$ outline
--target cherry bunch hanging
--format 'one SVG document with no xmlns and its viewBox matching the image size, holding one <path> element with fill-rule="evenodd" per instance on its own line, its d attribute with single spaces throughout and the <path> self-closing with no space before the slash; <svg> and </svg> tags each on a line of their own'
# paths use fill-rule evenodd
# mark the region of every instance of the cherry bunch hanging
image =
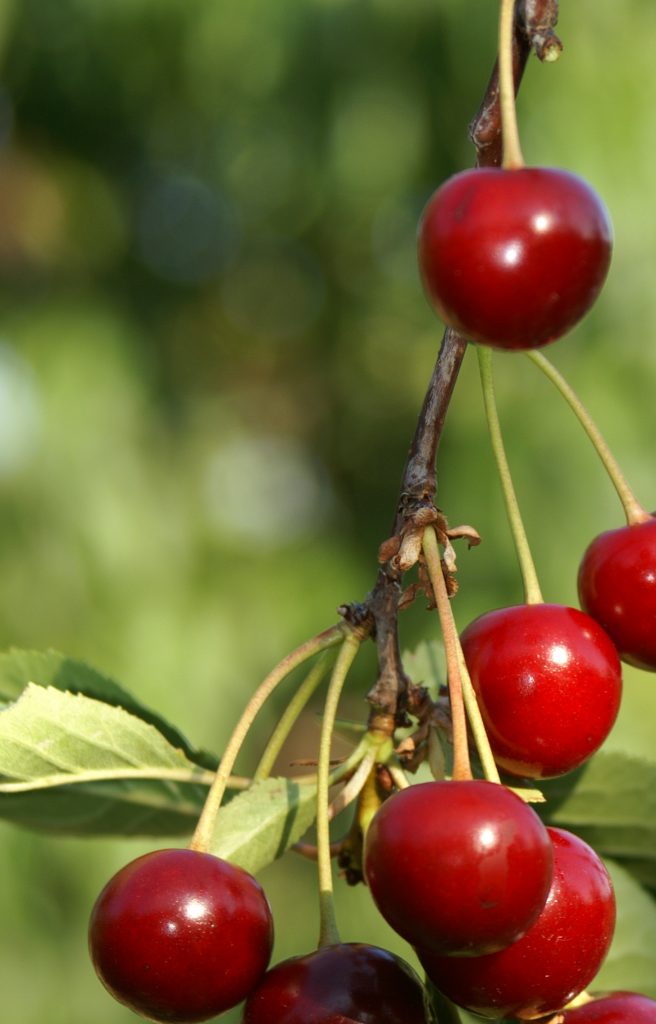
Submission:
<svg viewBox="0 0 656 1024">
<path fill-rule="evenodd" d="M 401 504 L 400 527 L 381 549 L 382 583 L 364 605 L 349 605 L 339 623 L 296 649 L 270 673 L 253 696 L 229 740 L 189 848 L 154 851 L 130 863 L 109 881 L 92 910 L 90 952 L 101 982 L 117 999 L 150 1021 L 205 1021 L 245 1001 L 242 1024 L 454 1024 L 460 1006 L 488 1018 L 539 1019 L 555 1015 L 566 1024 L 655 1024 L 656 1002 L 631 992 L 591 998 L 586 992 L 608 952 L 615 924 L 615 899 L 607 869 L 589 844 L 561 828 L 546 828 L 531 805 L 543 799 L 534 783 L 570 772 L 588 760 L 607 738 L 619 710 L 622 686 L 620 660 L 656 671 L 656 520 L 639 505 L 585 407 L 539 349 L 565 334 L 590 310 L 605 280 L 613 241 L 608 213 L 593 188 L 563 169 L 525 167 L 521 152 L 514 105 L 517 20 L 514 0 L 502 0 L 499 33 L 499 81 L 503 152 L 502 166 L 483 166 L 457 174 L 437 189 L 424 210 L 419 227 L 419 267 L 428 298 L 455 338 L 476 344 L 488 424 L 524 583 L 524 603 L 485 612 L 458 634 L 452 608 L 455 566 L 452 539 L 462 535 L 478 540 L 471 529 L 451 530 L 429 493 Z M 317 950 L 270 967 L 274 923 L 264 891 L 251 874 L 209 852 L 239 750 L 262 705 L 292 670 L 311 661 L 311 667 L 271 738 L 253 777 L 265 781 L 288 733 L 332 662 L 316 770 L 316 856 L 319 872 L 320 936 Z M 595 538 L 582 557 L 578 579 L 582 610 L 544 602 L 511 478 L 495 403 L 492 350 L 525 351 L 565 397 L 596 447 L 622 502 L 627 523 Z M 409 683 L 400 665 L 394 630 L 382 635 L 381 595 L 394 605 L 391 617 L 421 590 L 437 609 L 445 648 L 448 695 L 431 701 L 425 690 Z M 332 855 L 352 882 L 365 880 L 384 919 L 414 948 L 428 979 L 425 984 L 402 959 L 376 946 L 340 940 L 332 898 Z M 384 655 L 367 728 L 352 755 L 336 767 L 331 764 L 331 740 L 344 681 L 362 643 L 373 636 Z M 331 845 L 329 820 L 354 803 L 355 819 L 344 841 Z M 427 763 L 434 780 L 411 785 L 407 775 Z M 416 565 L 419 581 L 403 593 L 399 580 Z M 552 32 L 543 58 L 559 52 Z"/>
</svg>

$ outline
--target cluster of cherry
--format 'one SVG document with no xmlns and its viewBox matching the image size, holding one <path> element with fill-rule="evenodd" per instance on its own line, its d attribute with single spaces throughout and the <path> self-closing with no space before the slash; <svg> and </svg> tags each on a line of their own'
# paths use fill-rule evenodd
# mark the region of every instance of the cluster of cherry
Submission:
<svg viewBox="0 0 656 1024">
<path fill-rule="evenodd" d="M 608 950 L 616 919 L 611 879 L 597 854 L 584 841 L 561 829 L 545 827 L 529 805 L 504 784 L 457 776 L 453 779 L 403 787 L 382 803 L 365 834 L 364 873 L 374 900 L 387 922 L 414 947 L 430 981 L 442 996 L 432 999 L 409 966 L 389 952 L 369 945 L 328 942 L 312 953 L 268 968 L 273 940 L 272 915 L 261 887 L 250 874 L 198 848 L 156 851 L 130 863 L 107 884 L 93 910 L 90 929 L 91 958 L 102 981 L 118 1000 L 153 1021 L 205 1021 L 245 1000 L 243 1024 L 424 1024 L 457 1022 L 455 1004 L 486 1017 L 531 1020 L 556 1014 L 567 1024 L 656 1024 L 656 1002 L 634 993 L 615 993 L 587 1001 L 581 994 L 594 978 Z M 656 519 L 632 504 L 627 526 L 598 536 L 585 553 L 579 573 L 580 610 L 534 600 L 485 614 L 466 627 L 460 641 L 495 763 L 509 776 L 537 779 L 561 775 L 584 763 L 604 741 L 617 715 L 621 696 L 620 659 L 656 671 Z M 563 335 L 589 310 L 605 280 L 611 253 L 611 230 L 605 210 L 595 192 L 575 175 L 552 169 L 526 168 L 513 148 L 505 151 L 503 168 L 479 169 L 456 175 L 436 191 L 423 214 L 419 235 L 419 264 L 428 296 L 445 322 L 480 345 L 517 350 L 537 348 Z"/>
<path fill-rule="evenodd" d="M 457 1005 L 484 1016 L 529 1020 L 559 1012 L 595 978 L 609 947 L 615 923 L 615 900 L 607 872 L 596 852 L 561 828 L 543 829 L 534 812 L 505 788 L 481 781 L 431 782 L 395 794 L 377 813 L 367 835 L 365 869 L 370 891 L 389 924 L 415 947 L 430 980 Z M 625 526 L 600 535 L 586 550 L 577 577 L 583 610 L 535 601 L 482 614 L 461 636 L 464 654 L 496 765 L 511 775 L 526 778 L 554 777 L 573 770 L 598 750 L 616 720 L 621 694 L 620 658 L 645 669 L 656 670 L 656 519 L 639 509 Z M 445 322 L 481 344 L 514 349 L 536 348 L 564 334 L 593 303 L 606 277 L 611 249 L 610 229 L 604 208 L 593 190 L 577 177 L 559 170 L 522 168 L 472 170 L 449 179 L 430 200 L 420 228 L 420 263 L 427 293 Z M 656 1004 L 642 995 L 622 993 L 564 1012 L 565 1021 L 656 1021 Z"/>
<path fill-rule="evenodd" d="M 478 169 L 457 174 L 436 191 L 424 212 L 419 231 L 419 263 L 427 295 L 442 318 L 469 338 L 498 349 L 517 350 L 535 349 L 562 336 L 591 308 L 606 277 L 611 255 L 611 229 L 605 209 L 597 194 L 577 176 L 557 169 L 524 167 L 511 169 Z M 578 581 L 581 604 L 609 636 L 624 661 L 648 670 L 656 670 L 656 518 L 636 509 L 628 525 L 599 535 L 589 546 L 580 565 Z M 524 765 L 521 774 L 537 775 Z M 474 632 L 468 642 L 478 647 Z M 554 772 L 570 770 L 573 763 Z"/>
<path fill-rule="evenodd" d="M 367 834 L 363 869 L 375 903 L 391 926 L 414 946 L 430 980 L 452 1002 L 484 1016 L 535 1019 L 561 1010 L 593 980 L 609 948 L 615 921 L 615 903 L 609 875 L 595 851 L 573 834 L 544 826 L 531 807 L 505 786 L 481 779 L 422 783 L 397 792 L 377 810 Z M 243 1024 L 330 1024 L 347 1020 L 367 1024 L 429 1024 L 435 1013 L 417 976 L 402 960 L 383 950 L 362 944 L 333 944 L 268 969 L 273 935 L 270 909 L 258 882 L 243 870 L 198 850 L 163 850 L 138 858 L 110 880 L 94 907 L 90 932 L 91 954 L 101 980 L 118 999 L 148 1018 L 160 1021 L 198 1021 L 220 1013 L 246 999 Z M 537 779 L 562 774 L 581 764 L 600 746 L 614 722 L 621 695 L 620 653 L 625 660 L 656 669 L 654 518 L 596 538 L 585 555 L 579 577 L 585 611 L 537 602 L 489 612 L 470 624 L 461 636 L 463 652 L 497 764 L 510 775 Z M 429 202 L 420 230 L 420 264 L 428 292 L 445 319 L 480 342 L 498 346 L 505 337 L 514 348 L 544 343 L 560 334 L 587 310 L 603 282 L 610 255 L 610 230 L 601 202 L 579 179 L 557 170 L 468 171 L 448 181 Z M 624 993 L 607 996 L 563 1012 L 567 1024 L 656 1022 L 656 1004 L 642 995 Z M 448 1007 L 439 1019 L 458 1019 Z M 515 295 L 526 303 L 519 315 Z"/>
<path fill-rule="evenodd" d="M 374 817 L 366 842 L 366 876 L 374 899 L 386 920 L 414 946 L 430 980 L 456 1004 L 483 1016 L 529 1020 L 559 1012 L 593 980 L 605 958 L 614 930 L 615 906 L 610 878 L 596 853 L 580 839 L 560 829 L 544 829 L 532 810 L 507 789 L 477 780 L 418 785 L 394 795 Z M 591 543 L 580 565 L 578 581 L 582 611 L 537 600 L 483 614 L 462 632 L 462 649 L 496 764 L 510 776 L 537 779 L 562 775 L 581 765 L 601 746 L 616 719 L 622 691 L 620 659 L 656 671 L 656 519 L 633 503 L 628 525 L 601 535 Z M 610 259 L 611 235 L 605 209 L 596 195 L 581 179 L 558 170 L 517 167 L 468 171 L 453 177 L 435 193 L 424 213 L 419 232 L 420 266 L 427 294 L 444 321 L 482 345 L 510 349 L 535 349 L 562 335 L 591 307 L 605 278 Z M 642 996 L 623 993 L 592 1001 L 563 1013 L 564 1021 L 602 1021 L 614 1024 L 656 1020 L 656 1004 Z"/>
</svg>

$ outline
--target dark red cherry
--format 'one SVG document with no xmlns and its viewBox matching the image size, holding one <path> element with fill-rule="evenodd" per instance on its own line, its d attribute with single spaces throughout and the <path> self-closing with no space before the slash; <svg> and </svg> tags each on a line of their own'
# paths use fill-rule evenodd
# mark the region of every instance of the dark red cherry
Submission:
<svg viewBox="0 0 656 1024">
<path fill-rule="evenodd" d="M 272 968 L 249 997 L 244 1008 L 242 1024 L 432 1024 L 434 1019 L 428 1005 L 427 996 L 417 975 L 404 961 L 383 949 L 363 944 L 341 944 L 324 947 L 306 956 L 289 959 Z M 450 1024 L 451 1018 L 442 1018 L 435 1024 Z"/>
<path fill-rule="evenodd" d="M 486 169 L 465 170 L 446 181 L 432 196 L 423 213 L 419 228 L 419 265 L 426 293 L 441 318 L 471 339 L 504 349 L 537 348 L 559 337 L 576 324 L 592 306 L 604 282 L 610 262 L 613 235 L 607 213 L 597 193 L 577 175 L 554 168 Z"/>
<path fill-rule="evenodd" d="M 656 517 L 646 521 L 605 532 L 595 538 L 585 552 L 578 572 L 578 587 L 581 604 L 585 611 L 599 622 L 612 639 L 624 661 L 644 669 L 656 671 Z"/>
<path fill-rule="evenodd" d="M 563 830 L 549 828 L 554 850 L 554 872 L 552 885 L 544 908 L 533 925 L 521 939 L 499 952 L 484 957 L 468 958 L 438 957 L 418 949 L 421 961 L 432 982 L 453 1002 L 485 1017 L 515 1017 L 527 1021 L 558 1011 L 585 988 L 596 975 L 610 946 L 615 922 L 615 900 L 609 875 L 596 853 L 581 839 Z"/>
<path fill-rule="evenodd" d="M 563 1015 L 563 1024 L 656 1024 L 656 1002 L 646 996 L 631 992 L 615 992 L 598 997 L 580 1007 L 566 1011 Z"/>
<path fill-rule="evenodd" d="M 482 615 L 465 629 L 461 638 L 465 657 L 496 762 L 507 772 L 521 777 L 544 778 L 561 775 L 580 765 L 603 743 L 617 716 L 622 692 L 621 667 L 615 647 L 597 622 L 579 610 L 549 603 L 506 607 Z"/>
<path fill-rule="evenodd" d="M 133 1011 L 152 1020 L 167 1022 L 192 1022 L 206 1020 L 240 1003 L 261 979 L 269 963 L 273 938 L 272 918 L 266 897 L 257 881 L 244 870 L 209 854 L 183 849 L 167 849 L 149 853 L 128 864 L 111 879 L 100 894 L 91 914 L 89 940 L 91 957 L 98 976 L 110 993 Z"/>
<path fill-rule="evenodd" d="M 552 880 L 553 854 L 547 831 L 533 810 L 509 789 L 494 783 L 476 780 L 417 784 L 399 792 L 386 801 L 373 818 L 366 837 L 364 868 L 373 899 L 387 922 L 410 943 L 441 953 L 475 955 L 503 948 L 523 934 L 541 912 Z"/>
</svg>

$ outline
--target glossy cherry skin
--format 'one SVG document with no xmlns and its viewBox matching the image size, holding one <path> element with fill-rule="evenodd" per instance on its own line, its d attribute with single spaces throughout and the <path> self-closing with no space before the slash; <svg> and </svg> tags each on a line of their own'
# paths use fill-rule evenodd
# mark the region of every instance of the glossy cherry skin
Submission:
<svg viewBox="0 0 656 1024">
<path fill-rule="evenodd" d="M 529 1020 L 558 1011 L 585 988 L 597 974 L 609 948 L 615 924 L 615 900 L 609 875 L 599 857 L 585 842 L 564 830 L 549 828 L 554 848 L 554 877 L 547 901 L 536 921 L 524 936 L 506 949 L 488 956 L 473 958 L 440 957 L 418 950 L 422 964 L 435 986 L 455 1003 L 485 1017 L 512 1017 Z"/>
<path fill-rule="evenodd" d="M 168 849 L 152 852 L 131 862 L 111 879 L 100 894 L 91 914 L 89 937 L 90 954 L 99 978 L 112 995 L 134 1011 L 154 1021 L 189 1022 L 206 1020 L 240 1003 L 261 979 L 269 964 L 273 938 L 272 916 L 265 896 L 258 882 L 244 870 L 209 854 L 183 849 Z"/>
<path fill-rule="evenodd" d="M 632 992 L 616 992 L 596 997 L 592 1001 L 582 1006 L 565 1012 L 563 1016 L 563 1024 L 656 1024 L 656 1002 L 646 996 Z"/>
<path fill-rule="evenodd" d="M 604 532 L 595 538 L 586 550 L 579 568 L 578 579 L 579 598 L 585 611 L 599 622 L 612 639 L 624 661 L 644 669 L 656 671 L 656 517 L 645 522 Z"/>
<path fill-rule="evenodd" d="M 286 960 L 270 970 L 246 1002 L 242 1018 L 243 1024 L 432 1024 L 433 1018 L 428 1006 L 427 996 L 417 975 L 404 961 L 383 949 L 363 944 L 339 944 L 321 948 L 311 954 Z"/>
<path fill-rule="evenodd" d="M 417 784 L 395 794 L 382 805 L 370 824 L 365 845 L 364 872 L 375 904 L 390 925 L 412 944 L 450 955 L 478 955 L 505 947 L 524 933 L 538 916 L 547 897 L 553 873 L 553 854 L 547 831 L 533 810 L 505 786 L 483 781 L 432 782 Z"/>
<path fill-rule="evenodd" d="M 420 220 L 418 246 L 420 272 L 428 298 L 443 320 L 473 340 L 506 349 L 536 348 L 556 339 L 576 324 L 592 306 L 605 280 L 611 257 L 612 234 L 607 212 L 596 192 L 576 175 L 554 168 L 484 169 L 464 171 L 447 180 L 431 197 Z"/>
<path fill-rule="evenodd" d="M 514 776 L 544 778 L 562 775 L 584 762 L 604 741 L 617 718 L 622 692 L 621 667 L 615 646 L 596 621 L 579 610 L 551 604 L 511 606 L 486 613 L 471 623 L 460 637 L 466 661 L 497 765 Z"/>
</svg>

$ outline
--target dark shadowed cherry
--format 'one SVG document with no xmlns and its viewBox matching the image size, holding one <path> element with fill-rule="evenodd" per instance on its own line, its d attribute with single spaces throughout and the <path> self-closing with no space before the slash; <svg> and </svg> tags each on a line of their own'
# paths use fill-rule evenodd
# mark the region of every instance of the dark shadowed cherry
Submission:
<svg viewBox="0 0 656 1024">
<path fill-rule="evenodd" d="M 580 765 L 604 742 L 617 717 L 622 692 L 621 667 L 615 647 L 596 621 L 579 610 L 551 604 L 534 604 L 502 608 L 482 615 L 465 629 L 461 638 L 465 657 L 495 759 L 505 771 L 521 777 L 544 778 L 561 775 Z"/>
<path fill-rule="evenodd" d="M 582 1006 L 565 1012 L 563 1016 L 563 1024 L 656 1024 L 656 1002 L 646 996 L 632 992 L 615 992 L 596 997 L 591 1001 Z"/>
<path fill-rule="evenodd" d="M 430 198 L 419 225 L 419 266 L 427 296 L 444 321 L 474 340 L 507 349 L 536 348 L 557 338 L 577 323 L 592 306 L 605 280 L 611 257 L 612 235 L 607 212 L 596 192 L 576 175 L 554 168 L 530 168 L 512 169 L 487 168 L 464 171 L 447 180 Z"/>
<path fill-rule="evenodd" d="M 554 850 L 554 872 L 552 885 L 545 906 L 534 924 L 522 938 L 504 950 L 484 957 L 468 958 L 440 957 L 418 950 L 421 961 L 433 983 L 456 1004 L 486 1017 L 512 1017 L 529 1020 L 558 1011 L 585 988 L 596 975 L 610 946 L 615 922 L 615 902 L 611 881 L 603 864 L 594 851 L 579 838 L 563 830 L 549 828 Z"/>
<path fill-rule="evenodd" d="M 551 883 L 554 853 L 545 828 L 533 810 L 505 786 L 476 780 L 431 782 L 411 786 L 388 799 L 374 816 L 367 834 L 364 863 L 365 875 L 375 902 L 387 922 L 408 941 L 440 953 L 474 955 L 503 948 L 524 933 L 541 911 Z"/>
<path fill-rule="evenodd" d="M 244 870 L 209 854 L 183 849 L 167 849 L 149 853 L 128 864 L 109 881 L 96 901 L 90 920 L 89 941 L 91 958 L 101 981 L 118 1001 L 151 1020 L 169 1022 L 190 1022 L 206 1020 L 241 1002 L 261 979 L 269 963 L 273 938 L 272 918 L 266 897 L 257 881 Z"/>
<path fill-rule="evenodd" d="M 430 1024 L 434 1021 L 423 986 L 415 973 L 404 961 L 383 949 L 363 944 L 339 944 L 321 948 L 305 956 L 288 959 L 271 969 L 248 999 L 243 1012 L 242 1024 Z M 436 1024 L 452 1024 L 454 1016 L 440 1017 Z"/>
<path fill-rule="evenodd" d="M 585 552 L 578 573 L 579 598 L 585 611 L 600 623 L 612 639 L 624 661 L 644 669 L 656 671 L 656 517 L 646 521 L 605 532 L 595 538 Z"/>
</svg>

